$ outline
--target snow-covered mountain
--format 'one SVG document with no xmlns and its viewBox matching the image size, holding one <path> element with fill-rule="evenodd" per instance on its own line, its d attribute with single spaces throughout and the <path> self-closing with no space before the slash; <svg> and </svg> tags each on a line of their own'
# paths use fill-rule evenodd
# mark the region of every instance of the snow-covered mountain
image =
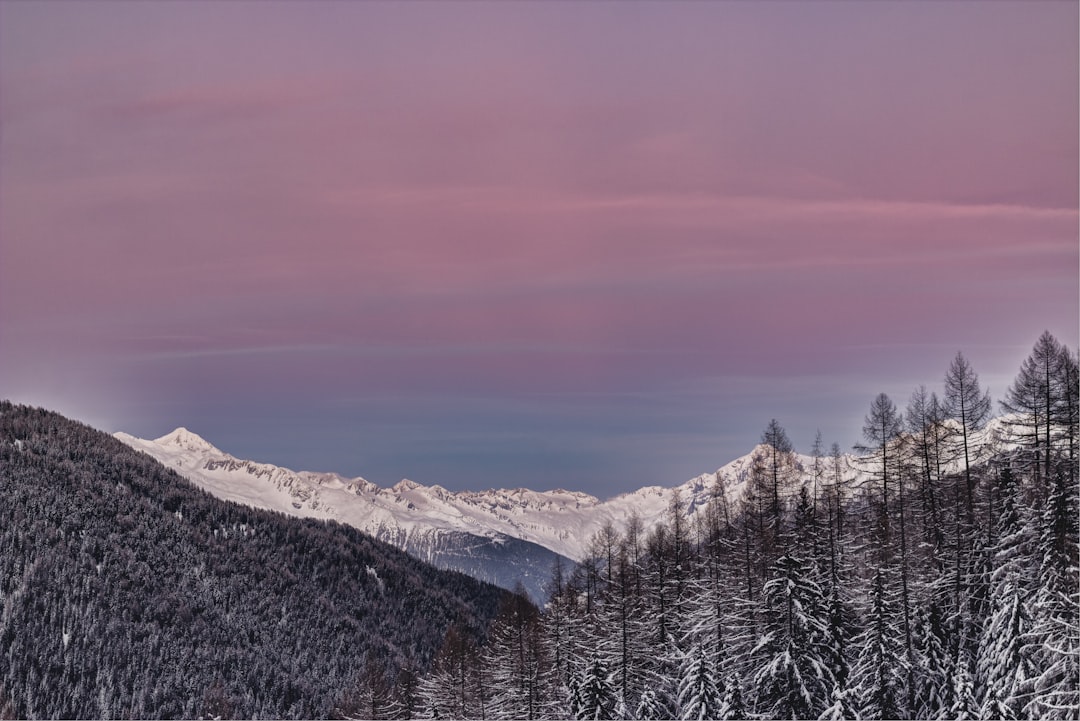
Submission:
<svg viewBox="0 0 1080 721">
<path fill-rule="evenodd" d="M 690 519 L 711 500 L 719 485 L 732 503 L 740 497 L 747 482 L 755 450 L 709 473 L 702 474 L 675 487 L 651 486 L 603 500 L 584 493 L 564 490 L 536 491 L 521 488 L 452 492 L 438 485 L 425 486 L 405 479 L 386 489 L 364 479 L 344 477 L 338 474 L 301 471 L 235 458 L 185 428 L 180 428 L 156 440 L 143 440 L 121 432 L 116 437 L 136 449 L 145 452 L 219 498 L 295 516 L 331 519 L 359 528 L 439 567 L 451 568 L 510 588 L 519 579 L 537 599 L 557 555 L 577 562 L 586 557 L 592 536 L 609 522 L 619 529 L 635 513 L 647 530 L 668 514 L 675 493 L 679 495 L 681 512 Z M 855 456 L 842 456 L 843 476 L 852 480 L 861 474 Z M 814 460 L 810 456 L 795 455 L 795 465 L 806 478 Z M 995 422 L 984 433 L 994 435 Z"/>
<path fill-rule="evenodd" d="M 156 440 L 142 440 L 121 432 L 116 437 L 136 449 L 144 451 L 214 495 L 224 499 L 297 516 L 327 518 L 349 524 L 423 556 L 428 543 L 418 539 L 431 530 L 464 533 L 488 539 L 521 539 L 578 562 L 585 557 L 590 538 L 609 521 L 619 528 L 635 513 L 648 529 L 667 513 L 675 492 L 679 493 L 684 514 L 691 516 L 712 498 L 718 476 L 729 498 L 737 499 L 748 477 L 752 453 L 675 487 L 649 486 L 605 500 L 584 493 L 564 490 L 542 491 L 515 489 L 452 492 L 438 485 L 426 486 L 405 479 L 386 489 L 360 478 L 347 478 L 338 474 L 301 471 L 235 458 L 185 428 L 180 428 Z M 809 467 L 811 458 L 797 455 L 797 462 Z"/>
</svg>

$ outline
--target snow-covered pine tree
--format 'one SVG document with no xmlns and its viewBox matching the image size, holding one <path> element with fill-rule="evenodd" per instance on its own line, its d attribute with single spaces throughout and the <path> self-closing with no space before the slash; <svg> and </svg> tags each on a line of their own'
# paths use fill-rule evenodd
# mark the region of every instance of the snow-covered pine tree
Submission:
<svg viewBox="0 0 1080 721">
<path fill-rule="evenodd" d="M 1060 463 L 1053 467 L 1054 481 L 1039 520 L 1039 536 L 1035 555 L 1040 561 L 1038 586 L 1031 603 L 1032 625 L 1030 656 L 1035 666 L 1036 677 L 1029 686 L 1031 695 L 1023 714 L 1034 717 L 1076 719 L 1080 714 L 1080 632 L 1080 570 L 1078 566 L 1077 511 L 1078 495 L 1076 485 L 1068 480 L 1070 472 Z"/>
<path fill-rule="evenodd" d="M 761 509 L 763 502 L 757 480 L 764 477 L 763 470 L 758 454 L 754 454 L 752 461 L 750 482 L 746 484 L 738 504 L 739 510 L 733 524 L 737 536 L 739 567 L 739 581 L 748 602 L 754 601 L 763 578 L 760 572 L 762 558 L 760 540 L 762 532 L 763 516 Z"/>
<path fill-rule="evenodd" d="M 413 719 L 423 710 L 419 693 L 420 678 L 414 666 L 410 664 L 402 668 L 395 679 L 390 707 L 390 718 L 397 719 Z"/>
<path fill-rule="evenodd" d="M 957 422 L 958 432 L 956 437 L 958 455 L 963 461 L 964 488 L 962 494 L 966 512 L 965 519 L 968 525 L 974 524 L 974 505 L 978 475 L 973 471 L 979 450 L 976 432 L 981 429 L 990 416 L 991 404 L 989 393 L 981 390 L 977 373 L 962 353 L 958 353 L 952 362 L 945 378 L 944 408 L 947 416 Z"/>
<path fill-rule="evenodd" d="M 682 655 L 678 645 L 681 640 L 680 630 L 689 624 L 683 616 L 689 606 L 677 601 L 680 593 L 674 568 L 674 545 L 677 539 L 665 523 L 660 523 L 650 533 L 645 544 L 643 576 L 644 593 L 641 601 L 642 617 L 636 620 L 635 643 L 647 644 L 647 650 L 643 650 L 640 659 L 638 679 L 640 683 L 652 686 L 660 702 L 666 706 L 674 704 L 674 694 Z M 686 593 L 687 585 L 684 579 L 682 593 Z"/>
<path fill-rule="evenodd" d="M 1012 440 L 1018 445 L 1017 461 L 1018 471 L 1031 469 L 1036 485 L 1041 487 L 1043 478 L 1049 477 L 1051 416 L 1050 410 L 1053 405 L 1053 378 L 1057 375 L 1061 354 L 1060 344 L 1048 331 L 1044 331 L 1036 343 L 1031 353 L 1024 361 L 1017 376 L 999 403 L 1006 415 L 1005 423 Z"/>
<path fill-rule="evenodd" d="M 773 569 L 773 577 L 763 586 L 763 599 L 765 603 L 766 631 L 752 653 L 760 660 L 753 680 L 758 690 L 754 708 L 759 713 L 776 718 L 815 718 L 827 707 L 835 683 L 828 659 L 829 653 L 825 638 L 828 626 L 820 586 L 807 577 L 805 563 L 798 557 L 786 555 L 778 559 Z"/>
<path fill-rule="evenodd" d="M 978 705 L 976 701 L 970 672 L 966 660 L 957 663 L 954 680 L 953 703 L 949 710 L 948 717 L 957 721 L 966 721 L 980 718 Z"/>
<path fill-rule="evenodd" d="M 1060 396 L 1058 417 L 1060 418 L 1058 438 L 1063 459 L 1067 464 L 1067 480 L 1074 485 L 1080 478 L 1080 349 L 1071 350 L 1063 347 L 1063 355 L 1060 382 L 1065 388 Z"/>
<path fill-rule="evenodd" d="M 920 511 L 917 515 L 921 536 L 932 552 L 940 552 L 944 545 L 944 525 L 942 503 L 938 486 L 941 476 L 941 444 L 944 434 L 942 426 L 943 414 L 937 394 L 928 392 L 925 386 L 919 386 L 911 395 L 904 418 L 904 428 L 911 442 L 910 454 L 917 468 L 915 490 Z"/>
<path fill-rule="evenodd" d="M 825 659 L 832 673 L 834 683 L 832 693 L 832 698 L 834 703 L 840 698 L 850 705 L 851 699 L 849 688 L 851 673 L 849 654 L 851 653 L 852 640 L 857 634 L 857 617 L 846 597 L 846 590 L 838 583 L 830 582 L 829 596 L 824 600 L 826 608 L 827 627 L 823 642 L 826 653 Z"/>
<path fill-rule="evenodd" d="M 667 513 L 666 524 L 670 531 L 670 542 L 667 546 L 670 556 L 671 601 L 670 606 L 669 631 L 675 639 L 681 639 L 687 626 L 687 582 L 696 564 L 696 549 L 691 539 L 691 528 L 686 516 L 686 508 L 678 488 L 673 490 Z"/>
<path fill-rule="evenodd" d="M 737 672 L 727 679 L 725 684 L 726 688 L 720 718 L 725 720 L 738 721 L 748 718 L 748 714 L 743 699 L 741 678 Z"/>
<path fill-rule="evenodd" d="M 806 579 L 819 585 L 822 593 L 821 611 L 826 627 L 820 641 L 824 660 L 831 674 L 833 686 L 829 695 L 835 696 L 837 689 L 846 689 L 850 672 L 847 653 L 850 640 L 856 633 L 857 619 L 846 597 L 846 590 L 843 585 L 850 576 L 848 565 L 841 555 L 829 551 L 829 545 L 818 541 L 826 532 L 814 508 L 807 485 L 803 485 L 799 491 L 795 505 L 793 527 L 793 549 L 805 549 L 810 556 L 805 575 Z"/>
<path fill-rule="evenodd" d="M 1022 692 L 1028 683 L 1032 669 L 1024 643 L 1031 622 L 1026 605 L 1017 588 L 1011 588 L 1003 591 L 994 603 L 997 607 L 986 626 L 978 660 L 976 690 L 982 697 L 979 714 L 980 718 L 1020 719 Z"/>
<path fill-rule="evenodd" d="M 1035 673 L 1026 646 L 1031 629 L 1031 619 L 1027 601 L 1035 565 L 1032 561 L 1032 540 L 1029 536 L 1029 526 L 1018 503 L 1018 489 L 1011 466 L 1007 465 L 999 471 L 998 490 L 999 499 L 996 542 L 993 553 L 988 606 L 988 621 L 983 627 L 975 665 L 975 697 L 980 700 L 980 716 L 987 718 L 1018 718 L 1022 712 L 1022 693 Z"/>
<path fill-rule="evenodd" d="M 654 691 L 650 688 L 646 688 L 642 693 L 633 718 L 643 721 L 650 721 L 670 718 L 671 713 L 666 710 Z"/>
<path fill-rule="evenodd" d="M 954 659 L 948 648 L 949 634 L 941 607 L 932 599 L 917 611 L 913 632 L 913 638 L 915 650 L 914 668 L 910 678 L 914 686 L 909 695 L 914 706 L 909 710 L 912 718 L 923 718 L 930 719 L 942 717 L 951 706 L 952 688 L 951 680 Z"/>
<path fill-rule="evenodd" d="M 762 435 L 758 454 L 763 476 L 756 479 L 762 504 L 761 525 L 761 543 L 760 550 L 763 567 L 762 578 L 767 577 L 770 567 L 784 552 L 782 541 L 786 531 L 787 507 L 792 488 L 796 481 L 794 448 L 785 430 L 775 419 L 771 419 Z"/>
<path fill-rule="evenodd" d="M 576 719 L 613 719 L 617 700 L 613 680 L 604 662 L 598 657 L 594 657 L 587 665 L 577 689 L 578 704 L 575 713 Z"/>
<path fill-rule="evenodd" d="M 823 712 L 819 718 L 823 721 L 839 721 L 859 718 L 856 707 L 852 702 L 853 693 L 848 690 L 844 690 L 839 687 L 835 687 L 833 691 L 831 705 Z"/>
<path fill-rule="evenodd" d="M 892 400 L 884 393 L 880 393 L 871 404 L 871 409 L 864 421 L 863 433 L 866 444 L 857 445 L 856 450 L 862 453 L 866 468 L 872 479 L 873 488 L 869 495 L 875 518 L 871 540 L 876 554 L 875 563 L 881 567 L 888 567 L 892 564 L 893 548 L 893 518 L 896 491 L 895 487 L 899 479 L 901 418 Z"/>
<path fill-rule="evenodd" d="M 599 627 L 605 629 L 606 640 L 598 644 L 591 644 L 592 653 L 601 653 L 608 662 L 620 698 L 629 704 L 640 694 L 651 653 L 645 615 L 646 600 L 641 595 L 641 573 L 634 560 L 641 557 L 636 534 L 619 537 L 612 561 L 613 569 L 607 588 L 602 595 L 598 615 Z"/>
<path fill-rule="evenodd" d="M 576 624 L 576 616 L 572 613 L 575 603 L 574 592 L 569 587 L 561 556 L 556 556 L 550 580 L 547 585 L 547 602 L 544 609 L 544 616 L 541 630 L 542 640 L 551 662 L 556 683 L 565 686 L 570 679 L 569 664 L 574 652 L 572 641 L 574 634 L 571 626 Z"/>
<path fill-rule="evenodd" d="M 682 643 L 687 646 L 703 642 L 722 667 L 730 632 L 728 620 L 732 597 L 740 586 L 737 570 L 739 565 L 737 532 L 732 522 L 722 476 L 717 472 L 713 487 L 712 496 L 703 513 L 700 536 L 702 565 L 689 581 L 691 585 L 687 606 L 689 630 Z"/>
<path fill-rule="evenodd" d="M 1050 664 L 1030 686 L 1032 690 L 1031 701 L 1026 708 L 1026 712 L 1038 711 L 1040 718 L 1077 720 L 1080 716 L 1080 652 L 1080 630 L 1076 623 L 1057 617 L 1053 622 L 1060 628 L 1052 641 L 1044 641 L 1043 651 Z M 1073 614 L 1075 619 L 1076 607 L 1080 604 L 1075 594 L 1070 601 L 1074 608 Z"/>
<path fill-rule="evenodd" d="M 542 716 L 542 699 L 548 687 L 547 678 L 551 667 L 544 653 L 540 639 L 538 610 L 528 601 L 523 587 L 519 584 L 515 595 L 506 600 L 489 633 L 489 638 L 484 650 L 484 664 L 488 671 L 487 705 L 490 710 L 489 718 L 522 719 L 534 719 Z"/>
<path fill-rule="evenodd" d="M 681 676 L 678 687 L 678 701 L 681 719 L 717 719 L 721 717 L 723 694 L 723 689 L 715 674 L 715 665 L 702 645 L 698 645 L 684 660 Z"/>
<path fill-rule="evenodd" d="M 826 494 L 829 500 L 830 509 L 828 513 L 829 525 L 834 529 L 830 536 L 834 544 L 830 553 L 831 561 L 830 572 L 835 575 L 837 568 L 838 559 L 843 556 L 844 549 L 841 540 L 847 537 L 848 531 L 845 521 L 848 502 L 851 494 L 850 483 L 845 477 L 846 462 L 841 452 L 839 444 L 834 442 L 830 449 L 830 455 L 828 464 Z"/>
<path fill-rule="evenodd" d="M 901 704 L 904 695 L 903 682 L 906 676 L 906 669 L 901 650 L 903 634 L 896 614 L 893 594 L 887 586 L 885 570 L 878 569 L 873 577 L 871 593 L 871 605 L 867 627 L 856 643 L 860 650 L 858 662 L 853 672 L 853 683 L 859 698 L 859 716 L 869 719 L 893 719 L 906 717 Z"/>
<path fill-rule="evenodd" d="M 430 710 L 441 718 L 479 718 L 482 714 L 482 680 L 479 668 L 482 662 L 480 655 L 476 648 L 457 628 L 451 627 L 436 658 L 434 669 L 419 683 L 419 695 L 422 706 Z"/>
</svg>

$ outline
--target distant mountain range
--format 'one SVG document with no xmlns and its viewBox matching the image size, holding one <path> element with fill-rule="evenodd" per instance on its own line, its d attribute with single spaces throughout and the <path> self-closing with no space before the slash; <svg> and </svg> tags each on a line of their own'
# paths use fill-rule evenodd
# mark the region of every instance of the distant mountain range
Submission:
<svg viewBox="0 0 1080 721">
<path fill-rule="evenodd" d="M 152 441 L 117 432 L 114 436 L 134 449 L 143 451 L 217 497 L 294 516 L 337 520 L 362 530 L 440 568 L 457 570 L 508 589 L 520 581 L 535 601 L 545 598 L 545 585 L 557 556 L 574 563 L 587 558 L 591 538 L 609 522 L 619 529 L 635 514 L 648 530 L 670 512 L 673 498 L 678 494 L 680 512 L 689 519 L 706 506 L 720 487 L 732 504 L 743 495 L 755 454 L 764 449 L 762 445 L 709 473 L 705 473 L 673 487 L 649 486 L 604 500 L 585 493 L 565 490 L 535 491 L 523 488 L 452 492 L 438 485 L 427 486 L 405 479 L 386 489 L 359 477 L 349 478 L 335 473 L 300 471 L 234 457 L 187 429 L 180 428 Z M 842 454 L 840 460 L 844 480 L 857 481 L 869 468 L 855 455 Z M 811 475 L 813 456 L 794 454 L 795 471 L 804 479 Z M 1001 419 L 994 419 L 981 434 L 986 440 L 1000 435 Z M 981 444 L 988 450 L 995 444 Z"/>
<path fill-rule="evenodd" d="M 523 488 L 452 492 L 438 485 L 425 486 L 405 479 L 384 489 L 360 477 L 347 478 L 335 473 L 300 471 L 233 457 L 189 430 L 181 428 L 151 441 L 118 432 L 115 437 L 137 450 L 143 451 L 219 498 L 300 517 L 331 519 L 359 528 L 441 568 L 458 570 L 509 589 L 520 581 L 535 600 L 544 598 L 544 587 L 557 556 L 576 563 L 587 556 L 590 539 L 608 522 L 620 528 L 635 514 L 647 530 L 668 513 L 675 495 L 679 495 L 681 512 L 690 519 L 714 497 L 718 481 L 731 502 L 739 498 L 748 479 L 754 451 L 675 487 L 651 486 L 604 500 L 584 493 L 564 490 L 534 491 Z M 841 457 L 845 477 L 851 478 L 858 474 L 852 455 Z M 808 473 L 814 460 L 811 456 L 795 455 L 796 468 Z"/>
</svg>

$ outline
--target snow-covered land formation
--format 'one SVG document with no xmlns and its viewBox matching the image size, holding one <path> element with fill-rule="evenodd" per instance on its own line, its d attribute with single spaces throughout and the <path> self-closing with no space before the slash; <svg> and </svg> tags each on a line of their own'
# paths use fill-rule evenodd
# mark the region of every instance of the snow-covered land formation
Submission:
<svg viewBox="0 0 1080 721">
<path fill-rule="evenodd" d="M 716 469 L 675 486 L 648 486 L 607 499 L 569 490 L 535 491 L 523 488 L 452 492 L 438 485 L 427 486 L 405 479 L 386 489 L 359 477 L 349 478 L 330 472 L 297 471 L 270 464 L 236 458 L 182 426 L 159 438 L 147 441 L 122 432 L 113 435 L 133 448 L 146 453 L 218 498 L 299 517 L 329 519 L 351 525 L 441 568 L 456 570 L 511 590 L 519 580 L 534 599 L 542 599 L 556 556 L 578 563 L 588 556 L 590 540 L 608 523 L 620 530 L 635 515 L 648 530 L 670 513 L 676 495 L 681 515 L 690 520 L 721 492 L 733 504 L 743 495 L 755 456 L 769 449 L 762 445 Z M 817 459 L 821 474 L 840 472 L 847 483 L 858 483 L 872 463 L 850 453 Z M 987 454 L 999 447 L 1002 419 L 995 419 L 979 432 L 979 447 Z M 805 482 L 812 482 L 815 457 L 794 453 L 791 471 Z"/>
<path fill-rule="evenodd" d="M 359 678 L 398 674 L 397 668 L 428 668 L 451 627 L 458 638 L 474 643 L 492 623 L 502 605 L 518 597 L 464 575 L 442 571 L 349 526 L 297 518 L 226 502 L 203 492 L 151 458 L 90 427 L 51 412 L 0 400 L 0 575 L 0 718 L 308 718 L 365 717 L 337 712 Z"/>
<path fill-rule="evenodd" d="M 920 385 L 902 413 L 884 392 L 872 399 L 855 456 L 815 441 L 811 455 L 799 455 L 779 422 L 771 421 L 751 453 L 677 486 L 651 486 L 605 500 L 569 491 L 498 490 L 459 492 L 403 481 L 385 490 L 360 478 L 295 471 L 233 457 L 183 428 L 153 441 L 108 437 L 46 411 L 0 403 L 0 483 L 8 499 L 0 532 L 13 554 L 0 554 L 0 636 L 14 640 L 0 685 L 17 717 L 112 716 L 133 698 L 131 715 L 280 716 L 302 698 L 309 708 L 347 718 L 411 717 L 418 708 L 442 718 L 1077 718 L 1080 661 L 1077 507 L 1080 452 L 1080 359 L 1045 333 L 1005 395 L 998 418 L 962 353 L 949 366 L 943 401 Z M 540 605 L 458 573 L 441 572 L 414 556 L 509 586 L 522 581 Z M 200 697 L 184 680 L 193 665 L 218 681 Z M 250 660 L 284 655 L 293 663 L 283 680 Z M 409 634 L 410 615 L 429 622 L 425 634 Z M 364 671 L 326 660 L 364 658 Z M 247 665 L 260 673 L 222 676 Z M 316 666 L 311 681 L 289 685 Z M 96 674 L 86 659 L 105 659 Z M 560 558 L 578 565 L 559 573 Z"/>
<path fill-rule="evenodd" d="M 138 451 L 143 451 L 218 498 L 294 516 L 330 519 L 353 526 L 439 567 L 457 570 L 510 589 L 520 580 L 533 597 L 539 599 L 557 555 L 578 563 L 587 556 L 590 539 L 608 523 L 620 529 L 634 515 L 647 530 L 664 518 L 677 494 L 681 513 L 690 519 L 721 491 L 732 501 L 740 497 L 750 472 L 754 451 L 674 487 L 650 486 L 607 499 L 568 490 L 536 491 L 521 488 L 452 492 L 438 485 L 425 486 L 406 479 L 384 489 L 362 478 L 347 478 L 335 473 L 297 471 L 269 464 L 235 458 L 186 428 L 181 428 L 154 440 L 143 440 L 121 432 L 114 436 Z M 809 456 L 795 455 L 796 470 L 808 475 L 815 459 Z M 852 456 L 844 455 L 840 460 L 848 479 L 858 472 Z"/>
</svg>

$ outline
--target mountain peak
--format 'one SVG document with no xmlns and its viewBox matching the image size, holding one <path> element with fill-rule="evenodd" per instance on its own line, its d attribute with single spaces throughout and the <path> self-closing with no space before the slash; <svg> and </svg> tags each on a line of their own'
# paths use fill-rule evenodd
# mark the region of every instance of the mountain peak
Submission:
<svg viewBox="0 0 1080 721">
<path fill-rule="evenodd" d="M 157 438 L 154 442 L 163 446 L 171 446 L 193 451 L 221 453 L 221 451 L 197 434 L 183 427 L 178 427 L 173 431 L 161 437 Z"/>
</svg>

